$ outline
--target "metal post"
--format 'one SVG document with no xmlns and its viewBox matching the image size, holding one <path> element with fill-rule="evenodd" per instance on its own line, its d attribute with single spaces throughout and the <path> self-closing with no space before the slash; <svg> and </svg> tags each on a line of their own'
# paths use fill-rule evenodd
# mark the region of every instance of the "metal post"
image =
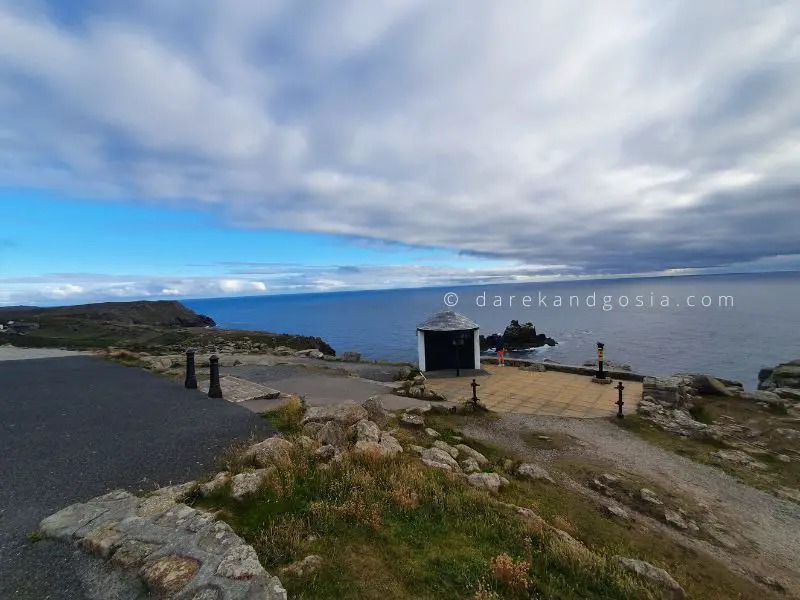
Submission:
<svg viewBox="0 0 800 600">
<path fill-rule="evenodd" d="M 210 398 L 223 398 L 223 395 L 220 383 L 219 366 L 219 357 L 213 354 L 210 358 L 210 386 L 208 396 Z"/>
<path fill-rule="evenodd" d="M 606 378 L 603 368 L 603 354 L 604 344 L 600 342 L 597 342 L 598 369 L 596 377 L 601 380 Z"/>
<path fill-rule="evenodd" d="M 620 381 L 616 387 L 618 391 L 619 397 L 616 403 L 618 405 L 618 409 L 617 418 L 625 418 L 622 411 L 622 407 L 624 403 L 623 401 L 622 394 L 623 390 L 625 389 L 621 381 Z"/>
<path fill-rule="evenodd" d="M 478 400 L 479 400 L 477 396 L 477 387 L 481 386 L 475 381 L 477 380 L 473 378 L 472 383 L 470 384 L 472 388 L 472 397 L 473 407 L 477 406 Z"/>
<path fill-rule="evenodd" d="M 196 376 L 195 359 L 195 350 L 189 348 L 186 352 L 186 366 L 185 389 L 198 389 L 198 384 Z"/>
</svg>

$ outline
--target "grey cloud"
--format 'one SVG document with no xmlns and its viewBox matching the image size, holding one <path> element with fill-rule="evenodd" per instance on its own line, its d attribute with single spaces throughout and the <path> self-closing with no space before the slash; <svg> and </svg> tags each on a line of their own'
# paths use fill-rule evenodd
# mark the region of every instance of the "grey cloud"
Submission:
<svg viewBox="0 0 800 600">
<path fill-rule="evenodd" d="M 509 260 L 536 274 L 617 274 L 679 268 L 724 268 L 798 254 L 800 156 L 795 145 L 800 128 L 799 17 L 792 3 L 768 2 L 740 5 L 644 1 L 590 7 L 582 2 L 525 2 L 496 12 L 477 0 L 464 0 L 456 14 L 432 3 L 351 1 L 330 3 L 197 0 L 164 4 L 148 0 L 138 3 L 91 3 L 66 12 L 53 1 L 20 5 L 0 2 L 0 81 L 0 184 L 45 187 L 67 193 L 161 203 L 211 214 L 230 226 L 332 233 L 352 244 L 397 253 L 424 248 L 449 248 L 466 257 Z M 296 264 L 239 263 L 223 264 L 236 276 L 298 279 Z M 330 281 L 367 276 L 369 269 L 357 265 L 359 273 L 333 270 Z M 322 279 L 326 269 L 309 267 L 300 273 Z"/>
</svg>

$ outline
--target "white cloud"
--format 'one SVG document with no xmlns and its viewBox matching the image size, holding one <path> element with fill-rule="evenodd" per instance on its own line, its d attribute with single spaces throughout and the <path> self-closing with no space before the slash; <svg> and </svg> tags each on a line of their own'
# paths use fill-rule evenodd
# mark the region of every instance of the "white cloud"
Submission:
<svg viewBox="0 0 800 600">
<path fill-rule="evenodd" d="M 150 198 L 166 202 L 185 199 L 214 206 L 236 225 L 333 233 L 435 247 L 595 273 L 714 267 L 800 254 L 798 194 L 800 190 L 800 15 L 791 1 L 732 4 L 622 0 L 612 3 L 530 1 L 502 4 L 468 0 L 453 4 L 416 1 L 187 0 L 72 6 L 67 20 L 57 20 L 60 3 L 0 1 L 0 184 L 40 187 L 110 198 Z M 755 202 L 770 236 L 748 236 L 754 226 L 742 213 Z M 219 283 L 235 292 L 241 284 Z"/>
</svg>

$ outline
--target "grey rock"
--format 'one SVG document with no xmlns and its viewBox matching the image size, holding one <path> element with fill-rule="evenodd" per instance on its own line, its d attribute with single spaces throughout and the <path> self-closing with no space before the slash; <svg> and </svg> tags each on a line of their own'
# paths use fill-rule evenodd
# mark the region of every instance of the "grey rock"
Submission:
<svg viewBox="0 0 800 600">
<path fill-rule="evenodd" d="M 321 556 L 317 555 L 310 555 L 303 558 L 303 559 L 281 569 L 281 573 L 290 573 L 297 576 L 301 576 L 313 573 L 319 570 L 322 565 L 323 560 Z"/>
<path fill-rule="evenodd" d="M 433 442 L 433 447 L 435 447 L 445 451 L 453 458 L 458 458 L 459 452 L 456 448 L 452 446 L 441 440 L 437 440 Z"/>
<path fill-rule="evenodd" d="M 232 579 L 252 579 L 256 577 L 264 577 L 266 574 L 258 559 L 256 552 L 251 546 L 241 544 L 233 547 L 224 555 L 216 571 L 217 576 Z"/>
<path fill-rule="evenodd" d="M 384 455 L 393 456 L 403 452 L 402 446 L 397 439 L 385 431 L 381 436 L 380 445 L 382 454 Z"/>
<path fill-rule="evenodd" d="M 424 450 L 421 455 L 423 459 L 426 459 L 448 465 L 451 469 L 457 471 L 461 469 L 455 459 L 448 453 L 440 448 L 433 447 Z"/>
<path fill-rule="evenodd" d="M 371 421 L 377 424 L 379 428 L 384 428 L 388 424 L 389 418 L 389 412 L 384 408 L 379 396 L 372 396 L 362 404 L 367 413 L 367 418 Z"/>
<path fill-rule="evenodd" d="M 315 453 L 315 459 L 325 462 L 329 461 L 335 457 L 336 453 L 336 447 L 329 445 L 321 445 Z"/>
<path fill-rule="evenodd" d="M 322 445 L 328 445 L 338 449 L 345 444 L 345 433 L 341 425 L 335 421 L 327 421 L 318 432 L 315 439 Z"/>
<path fill-rule="evenodd" d="M 532 480 L 543 480 L 552 483 L 556 483 L 553 479 L 543 467 L 532 463 L 522 463 L 517 469 L 517 475 L 528 478 Z"/>
<path fill-rule="evenodd" d="M 260 487 L 270 471 L 270 469 L 259 469 L 255 471 L 240 473 L 232 477 L 232 491 L 231 495 L 233 499 L 239 500 L 258 491 Z"/>
<path fill-rule="evenodd" d="M 451 465 L 428 458 L 424 456 L 421 460 L 422 464 L 429 467 L 443 469 L 441 470 L 452 471 L 453 469 Z"/>
<path fill-rule="evenodd" d="M 609 513 L 613 515 L 622 519 L 627 520 L 630 518 L 627 512 L 621 507 L 617 505 L 613 504 L 611 505 L 607 505 L 607 509 Z"/>
<path fill-rule="evenodd" d="M 663 503 L 653 491 L 647 488 L 642 488 L 640 491 L 640 496 L 642 500 L 651 504 L 656 505 L 663 505 Z"/>
<path fill-rule="evenodd" d="M 343 428 L 347 428 L 361 420 L 368 418 L 367 410 L 362 406 L 352 401 L 346 401 L 341 403 L 330 405 L 309 407 L 306 412 L 302 421 L 303 425 L 313 422 L 320 422 L 335 421 Z"/>
<path fill-rule="evenodd" d="M 667 597 L 676 600 L 681 600 L 686 598 L 685 590 L 680 586 L 668 572 L 647 562 L 631 558 L 615 556 L 613 560 L 617 565 L 623 569 L 634 573 L 661 588 Z"/>
<path fill-rule="evenodd" d="M 291 461 L 291 453 L 294 445 L 291 442 L 280 437 L 274 436 L 252 446 L 244 453 L 244 457 L 253 461 L 257 467 L 267 467 L 271 465 L 284 466 Z"/>
<path fill-rule="evenodd" d="M 467 480 L 469 484 L 475 487 L 488 489 L 494 492 L 498 492 L 501 486 L 509 482 L 496 473 L 492 472 L 490 473 L 473 473 L 468 476 Z"/>
<path fill-rule="evenodd" d="M 486 465 L 489 461 L 484 455 L 470 447 L 464 444 L 457 444 L 455 447 L 458 451 L 467 457 L 470 457 L 476 460 L 478 464 L 482 466 Z"/>
<path fill-rule="evenodd" d="M 431 428 L 426 428 L 425 431 L 428 436 L 434 438 L 436 438 L 440 437 L 440 433 L 435 430 Z"/>
<path fill-rule="evenodd" d="M 408 413 L 403 413 L 400 418 L 400 425 L 404 427 L 415 429 L 419 429 L 424 428 L 425 424 L 422 416 Z"/>
<path fill-rule="evenodd" d="M 381 431 L 377 424 L 369 420 L 364 419 L 355 424 L 356 432 L 356 437 L 357 441 L 371 442 L 378 443 L 381 438 Z"/>
<path fill-rule="evenodd" d="M 464 473 L 468 474 L 475 473 L 480 471 L 480 466 L 476 460 L 471 457 L 469 457 L 461 461 L 460 465 Z"/>
<path fill-rule="evenodd" d="M 664 513 L 664 518 L 667 523 L 678 529 L 685 530 L 689 528 L 689 526 L 681 514 L 675 511 L 667 509 Z"/>
</svg>

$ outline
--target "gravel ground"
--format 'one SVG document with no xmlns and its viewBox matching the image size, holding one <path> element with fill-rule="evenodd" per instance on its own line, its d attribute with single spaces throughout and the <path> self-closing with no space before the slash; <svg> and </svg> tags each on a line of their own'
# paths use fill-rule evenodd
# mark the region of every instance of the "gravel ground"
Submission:
<svg viewBox="0 0 800 600">
<path fill-rule="evenodd" d="M 521 455 L 544 461 L 563 456 L 565 452 L 532 450 L 518 435 L 527 431 L 564 433 L 579 439 L 579 446 L 566 452 L 571 456 L 611 460 L 621 469 L 637 473 L 664 486 L 676 488 L 684 495 L 707 504 L 714 514 L 731 528 L 757 545 L 757 552 L 747 557 L 727 555 L 727 564 L 742 565 L 742 558 L 746 558 L 749 572 L 764 572 L 770 566 L 780 569 L 779 579 L 789 580 L 800 591 L 800 506 L 738 482 L 719 469 L 698 463 L 650 444 L 604 420 L 596 419 L 573 419 L 528 415 L 508 414 L 498 421 L 488 421 L 464 428 L 465 435 L 495 443 Z M 717 553 L 726 554 L 720 548 Z"/>
</svg>

